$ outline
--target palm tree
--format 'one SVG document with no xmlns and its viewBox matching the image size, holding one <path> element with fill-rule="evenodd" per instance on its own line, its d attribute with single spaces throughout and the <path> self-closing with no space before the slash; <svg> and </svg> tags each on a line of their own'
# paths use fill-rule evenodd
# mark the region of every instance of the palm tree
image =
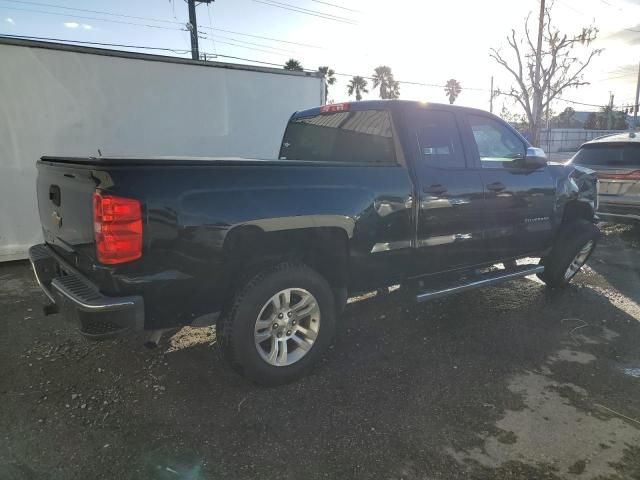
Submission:
<svg viewBox="0 0 640 480">
<path fill-rule="evenodd" d="M 352 96 L 355 91 L 356 101 L 360 101 L 362 98 L 362 93 L 368 93 L 367 87 L 368 83 L 363 77 L 359 76 L 354 76 L 347 85 L 348 95 Z"/>
<path fill-rule="evenodd" d="M 390 67 L 386 66 L 380 66 L 375 68 L 373 78 L 373 88 L 379 88 L 379 94 L 381 99 L 394 99 L 399 98 L 399 82 L 395 80 Z"/>
<path fill-rule="evenodd" d="M 285 63 L 285 64 L 283 68 L 286 70 L 295 71 L 303 71 L 303 67 L 299 61 L 292 58 Z"/>
<path fill-rule="evenodd" d="M 336 78 L 334 77 L 335 71 L 327 66 L 320 66 L 317 70 L 325 76 L 325 101 L 328 97 L 329 85 L 333 85 L 336 81 Z"/>
<path fill-rule="evenodd" d="M 453 104 L 458 96 L 461 92 L 461 87 L 460 83 L 456 80 L 452 78 L 448 80 L 445 86 L 445 92 L 449 99 L 449 104 Z"/>
</svg>

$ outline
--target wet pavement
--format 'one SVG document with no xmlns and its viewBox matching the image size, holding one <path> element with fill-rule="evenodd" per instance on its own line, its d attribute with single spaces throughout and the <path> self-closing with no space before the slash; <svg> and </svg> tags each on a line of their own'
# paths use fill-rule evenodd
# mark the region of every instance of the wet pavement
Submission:
<svg viewBox="0 0 640 480">
<path fill-rule="evenodd" d="M 157 351 L 143 350 L 139 337 L 99 343 L 87 342 L 57 316 L 43 317 L 40 308 L 42 298 L 25 263 L 0 264 L 0 406 L 0 479 L 255 479 L 375 478 L 386 479 L 640 479 L 640 229 L 609 227 L 589 266 L 565 292 L 550 291 L 532 277 L 419 305 L 408 302 L 402 291 L 349 303 L 335 342 L 326 358 L 303 380 L 283 387 L 259 389 L 228 370 L 216 355 L 214 330 L 186 328 L 165 338 Z"/>
</svg>

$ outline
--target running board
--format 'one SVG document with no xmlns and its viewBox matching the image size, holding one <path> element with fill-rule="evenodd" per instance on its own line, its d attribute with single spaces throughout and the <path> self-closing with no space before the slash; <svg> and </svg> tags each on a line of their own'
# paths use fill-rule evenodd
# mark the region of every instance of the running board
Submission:
<svg viewBox="0 0 640 480">
<path fill-rule="evenodd" d="M 486 286 L 521 277 L 543 272 L 545 267 L 538 265 L 521 265 L 514 269 L 493 271 L 485 273 L 457 284 L 453 284 L 444 288 L 429 290 L 423 292 L 416 295 L 416 302 L 423 302 L 472 289 Z"/>
</svg>

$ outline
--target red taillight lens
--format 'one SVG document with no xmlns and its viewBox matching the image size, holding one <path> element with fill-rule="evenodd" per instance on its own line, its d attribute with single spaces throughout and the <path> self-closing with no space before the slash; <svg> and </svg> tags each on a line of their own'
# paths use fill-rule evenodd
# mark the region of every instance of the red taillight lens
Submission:
<svg viewBox="0 0 640 480">
<path fill-rule="evenodd" d="M 320 107 L 320 113 L 326 113 L 345 112 L 349 110 L 349 103 L 338 103 L 336 104 L 331 104 L 325 105 Z"/>
<path fill-rule="evenodd" d="M 98 262 L 105 264 L 118 264 L 136 260 L 142 256 L 142 227 L 141 206 L 138 200 L 109 195 L 104 195 L 94 191 L 93 199 L 94 232 Z"/>
<path fill-rule="evenodd" d="M 599 173 L 598 176 L 599 179 L 618 180 L 640 180 L 640 170 L 636 170 L 627 173 L 621 174 L 617 174 Z"/>
</svg>

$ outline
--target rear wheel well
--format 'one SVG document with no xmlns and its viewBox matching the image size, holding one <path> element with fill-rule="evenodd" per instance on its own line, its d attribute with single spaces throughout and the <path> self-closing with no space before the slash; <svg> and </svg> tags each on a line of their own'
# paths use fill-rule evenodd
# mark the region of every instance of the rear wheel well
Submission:
<svg viewBox="0 0 640 480">
<path fill-rule="evenodd" d="M 225 253 L 233 273 L 233 283 L 237 285 L 249 275 L 255 274 L 268 266 L 285 261 L 302 262 L 315 270 L 325 278 L 334 291 L 346 289 L 348 282 L 348 238 L 344 229 L 333 227 L 308 228 L 268 232 L 254 226 L 234 228 L 225 240 Z"/>
</svg>

